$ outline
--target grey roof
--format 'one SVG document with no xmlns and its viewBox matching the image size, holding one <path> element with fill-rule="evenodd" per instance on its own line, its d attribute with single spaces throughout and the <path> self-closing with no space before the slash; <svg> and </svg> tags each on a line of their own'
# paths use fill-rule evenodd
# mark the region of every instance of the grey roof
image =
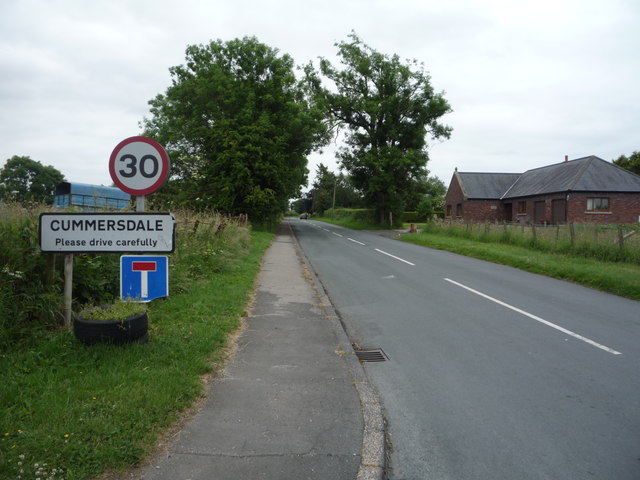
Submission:
<svg viewBox="0 0 640 480">
<path fill-rule="evenodd" d="M 617 192 L 640 193 L 640 176 L 595 156 L 590 156 L 530 170 L 522 174 L 494 173 L 457 173 L 463 191 L 468 199 L 506 199 L 571 191 L 578 192 Z"/>
<path fill-rule="evenodd" d="M 474 173 L 458 172 L 457 174 L 464 194 L 467 199 L 500 199 L 509 188 L 522 175 L 517 173 Z"/>
<path fill-rule="evenodd" d="M 505 193 L 502 198 L 511 198 L 571 191 L 594 192 L 640 192 L 640 176 L 612 164 L 595 156 L 590 156 L 579 159 L 530 170 L 521 175 L 519 179 Z"/>
</svg>

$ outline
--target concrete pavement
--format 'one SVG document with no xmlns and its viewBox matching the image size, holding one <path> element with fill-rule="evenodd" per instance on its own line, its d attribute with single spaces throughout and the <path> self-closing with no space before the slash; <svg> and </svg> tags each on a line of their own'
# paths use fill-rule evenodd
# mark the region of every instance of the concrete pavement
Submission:
<svg viewBox="0 0 640 480">
<path fill-rule="evenodd" d="M 381 406 L 324 291 L 305 261 L 288 224 L 284 222 L 264 258 L 255 299 L 245 330 L 239 339 L 237 352 L 220 377 L 209 386 L 205 405 L 182 429 L 163 457 L 155 461 L 139 478 L 146 480 L 331 479 L 382 480 L 384 467 L 384 429 Z"/>
</svg>

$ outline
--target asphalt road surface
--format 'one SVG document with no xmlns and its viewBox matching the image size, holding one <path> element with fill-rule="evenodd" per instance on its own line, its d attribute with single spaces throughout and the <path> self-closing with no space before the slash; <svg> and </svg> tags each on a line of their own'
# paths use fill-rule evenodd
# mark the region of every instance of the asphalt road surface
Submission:
<svg viewBox="0 0 640 480">
<path fill-rule="evenodd" d="M 470 479 L 629 479 L 640 480 L 640 303 L 561 281 L 486 262 L 310 220 L 290 220 L 303 251 L 317 273 L 353 341 L 363 348 L 382 348 L 389 360 L 364 366 L 379 391 L 385 410 L 391 444 L 389 478 L 393 480 Z"/>
</svg>

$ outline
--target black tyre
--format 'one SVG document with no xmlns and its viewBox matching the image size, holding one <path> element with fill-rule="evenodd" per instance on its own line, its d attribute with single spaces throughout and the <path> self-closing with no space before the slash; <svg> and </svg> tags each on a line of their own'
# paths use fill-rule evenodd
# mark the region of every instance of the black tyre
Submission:
<svg viewBox="0 0 640 480">
<path fill-rule="evenodd" d="M 134 342 L 145 343 L 148 339 L 148 317 L 146 312 L 128 318 L 124 320 L 104 321 L 91 320 L 86 319 L 79 315 L 75 318 L 73 327 L 76 338 L 87 345 L 98 343 L 107 343 L 120 344 Z"/>
</svg>

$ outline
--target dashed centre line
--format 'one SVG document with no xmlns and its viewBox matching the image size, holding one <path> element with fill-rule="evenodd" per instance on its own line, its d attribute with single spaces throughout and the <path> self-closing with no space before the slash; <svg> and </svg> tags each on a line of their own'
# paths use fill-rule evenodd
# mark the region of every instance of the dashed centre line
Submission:
<svg viewBox="0 0 640 480">
<path fill-rule="evenodd" d="M 622 353 L 604 345 L 598 343 L 590 339 L 558 325 L 509 304 L 471 288 L 465 285 L 445 277 L 444 280 L 458 286 L 484 298 L 530 318 L 582 341 L 595 347 L 605 351 L 614 355 L 621 355 Z"/>
<path fill-rule="evenodd" d="M 374 250 L 385 255 L 400 261 L 411 266 L 415 266 L 415 264 L 411 262 L 404 259 L 382 250 L 375 248 Z M 345 238 L 344 235 L 338 233 L 329 229 L 322 227 L 317 227 L 338 237 Z M 350 241 L 365 247 L 367 245 L 364 243 L 349 237 L 345 237 Z"/>
<path fill-rule="evenodd" d="M 382 250 L 375 248 L 375 252 L 376 251 L 383 254 L 400 261 L 412 266 L 415 266 L 415 264 L 406 260 L 391 254 Z"/>
</svg>

